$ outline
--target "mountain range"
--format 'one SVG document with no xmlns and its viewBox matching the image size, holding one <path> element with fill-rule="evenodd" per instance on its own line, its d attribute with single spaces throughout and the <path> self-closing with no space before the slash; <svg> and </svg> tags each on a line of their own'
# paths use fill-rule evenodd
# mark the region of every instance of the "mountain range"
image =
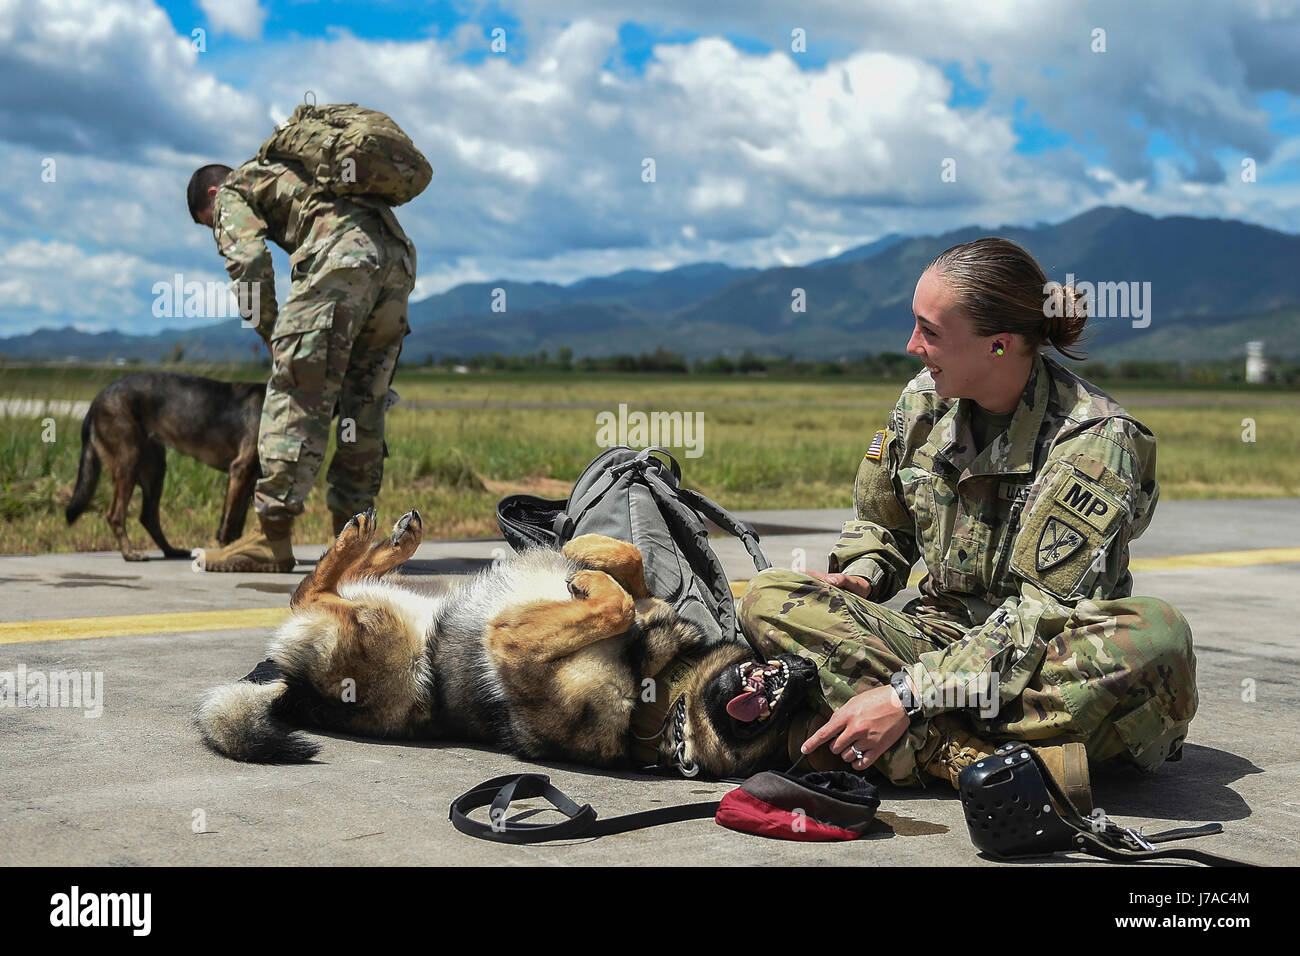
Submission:
<svg viewBox="0 0 1300 956">
<path fill-rule="evenodd" d="M 890 235 L 809 265 L 755 269 L 700 262 L 661 272 L 630 270 L 564 285 L 506 280 L 463 284 L 410 305 L 411 332 L 402 351 L 404 361 L 491 353 L 518 354 L 569 347 L 575 356 L 638 353 L 664 347 L 690 358 L 754 353 L 822 360 L 904 350 L 912 325 L 910 304 L 917 277 L 943 248 L 985 235 L 999 235 L 1024 245 L 1038 260 L 1051 279 L 1130 284 L 1147 313 L 1138 317 L 1095 317 L 1089 321 L 1085 348 L 1095 360 L 1142 358 L 1201 360 L 1244 354 L 1246 340 L 1264 340 L 1267 355 L 1300 358 L 1299 236 L 1233 220 L 1173 216 L 1157 218 L 1122 207 L 1098 207 L 1060 223 L 986 228 L 971 226 L 935 236 Z M 141 336 L 48 329 L 0 339 L 0 355 L 20 359 L 131 357 L 148 361 L 164 359 L 180 346 L 187 360 L 214 361 L 251 358 L 258 343 L 251 332 L 232 321 Z M 796 290 L 802 290 L 804 311 L 795 311 Z"/>
</svg>

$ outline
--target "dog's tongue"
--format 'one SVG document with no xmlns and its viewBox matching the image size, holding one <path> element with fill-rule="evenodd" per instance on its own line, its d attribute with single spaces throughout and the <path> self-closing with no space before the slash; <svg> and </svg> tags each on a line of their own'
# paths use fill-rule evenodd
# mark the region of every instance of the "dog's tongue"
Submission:
<svg viewBox="0 0 1300 956">
<path fill-rule="evenodd" d="M 767 703 L 765 697 L 756 691 L 747 691 L 731 699 L 726 706 L 727 713 L 737 720 L 743 722 L 751 722 L 758 719 Z"/>
</svg>

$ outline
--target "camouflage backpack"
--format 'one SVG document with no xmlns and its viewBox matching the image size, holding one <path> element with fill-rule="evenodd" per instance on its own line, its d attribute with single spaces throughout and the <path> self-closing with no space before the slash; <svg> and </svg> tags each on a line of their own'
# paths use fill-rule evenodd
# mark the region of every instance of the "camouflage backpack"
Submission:
<svg viewBox="0 0 1300 956">
<path fill-rule="evenodd" d="M 396 123 L 384 113 L 361 107 L 354 103 L 317 106 L 312 102 L 298 106 L 289 120 L 277 127 L 258 152 L 258 161 L 276 160 L 294 162 L 302 166 L 318 188 L 330 195 L 340 196 L 361 195 L 375 197 L 393 206 L 404 204 L 419 195 L 428 185 L 433 174 L 430 164 Z"/>
</svg>

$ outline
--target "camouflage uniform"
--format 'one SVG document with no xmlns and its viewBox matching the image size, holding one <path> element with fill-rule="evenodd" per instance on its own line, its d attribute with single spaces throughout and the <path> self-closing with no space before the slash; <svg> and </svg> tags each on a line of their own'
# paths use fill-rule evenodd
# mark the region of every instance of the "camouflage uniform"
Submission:
<svg viewBox="0 0 1300 956">
<path fill-rule="evenodd" d="M 940 398 L 927 370 L 911 381 L 860 466 L 855 484 L 856 519 L 846 523 L 829 559 L 829 571 L 861 576 L 873 584 L 869 601 L 801 573 L 772 569 L 753 578 L 741 601 L 741 626 L 763 657 L 791 651 L 818 662 L 825 714 L 906 669 L 923 703 L 922 716 L 875 765 L 897 784 L 919 783 L 915 754 L 925 741 L 930 717 L 961 710 L 975 735 L 990 741 L 1021 739 L 1047 744 L 1082 740 L 1094 765 L 1125 761 L 1149 770 L 1181 755 L 1181 743 L 1196 709 L 1195 663 L 1189 626 L 1178 610 L 1154 598 L 1132 597 L 1127 544 L 1147 528 L 1158 498 L 1154 435 L 1108 397 L 1047 356 L 1039 355 L 1009 428 L 978 454 L 970 430 L 971 401 Z M 880 606 L 902 589 L 918 556 L 927 566 L 919 595 L 900 612 Z"/>
<path fill-rule="evenodd" d="M 339 405 L 339 439 L 327 476 L 329 509 L 339 515 L 355 515 L 371 505 L 380 487 L 383 471 L 385 402 L 405 335 L 409 333 L 406 301 L 415 281 L 416 251 L 387 205 L 364 197 L 333 198 L 318 193 L 295 165 L 252 160 L 232 172 L 214 196 L 214 234 L 232 281 L 260 284 L 260 332 L 271 350 L 273 366 L 260 426 L 259 447 L 262 475 L 254 490 L 257 512 L 273 519 L 299 514 L 324 460 L 333 410 Z M 291 290 L 284 307 L 277 315 L 272 260 L 264 242 L 269 238 L 291 255 Z"/>
</svg>

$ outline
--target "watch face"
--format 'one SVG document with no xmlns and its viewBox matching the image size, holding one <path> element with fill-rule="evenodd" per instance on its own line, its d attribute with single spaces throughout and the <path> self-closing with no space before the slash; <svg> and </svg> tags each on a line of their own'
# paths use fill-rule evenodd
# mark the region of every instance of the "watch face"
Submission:
<svg viewBox="0 0 1300 956">
<path fill-rule="evenodd" d="M 891 683 L 894 688 L 899 699 L 903 706 L 905 713 L 909 718 L 918 714 L 921 710 L 919 701 L 914 696 L 904 675 L 898 674 L 891 679 Z"/>
</svg>

